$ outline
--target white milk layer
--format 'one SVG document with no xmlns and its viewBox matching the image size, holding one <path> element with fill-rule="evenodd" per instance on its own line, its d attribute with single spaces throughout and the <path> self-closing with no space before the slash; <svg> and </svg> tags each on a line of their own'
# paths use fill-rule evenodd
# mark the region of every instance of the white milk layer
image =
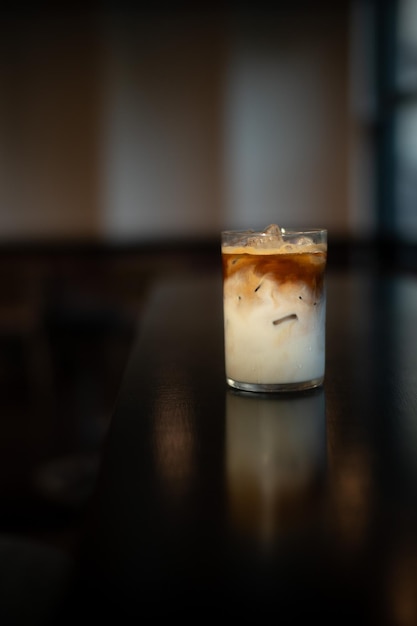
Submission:
<svg viewBox="0 0 417 626">
<path fill-rule="evenodd" d="M 295 383 L 319 379 L 324 376 L 325 362 L 325 291 L 319 301 L 315 301 L 307 286 L 303 283 L 288 282 L 278 285 L 271 279 L 266 276 L 262 279 L 262 288 L 248 298 L 242 295 L 242 278 L 238 273 L 225 280 L 224 298 L 225 350 L 226 376 L 238 382 L 265 384 L 282 384 Z"/>
</svg>

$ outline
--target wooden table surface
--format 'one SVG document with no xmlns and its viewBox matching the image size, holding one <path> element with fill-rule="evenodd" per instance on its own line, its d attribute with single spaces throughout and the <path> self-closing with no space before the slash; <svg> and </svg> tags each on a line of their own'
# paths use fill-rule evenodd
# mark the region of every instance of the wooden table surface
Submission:
<svg viewBox="0 0 417 626">
<path fill-rule="evenodd" d="M 74 584 L 65 615 L 72 619 L 80 606 L 93 620 L 110 616 L 120 624 L 149 617 L 173 617 L 198 623 L 222 617 L 258 619 L 271 615 L 276 623 L 302 623 L 313 616 L 328 624 L 417 625 L 417 277 L 350 270 L 327 273 L 326 379 L 322 389 L 295 395 L 263 395 L 238 393 L 225 386 L 221 278 L 217 272 L 159 281 L 151 295 L 125 375 L 103 451 L 102 465 L 81 545 Z"/>
</svg>

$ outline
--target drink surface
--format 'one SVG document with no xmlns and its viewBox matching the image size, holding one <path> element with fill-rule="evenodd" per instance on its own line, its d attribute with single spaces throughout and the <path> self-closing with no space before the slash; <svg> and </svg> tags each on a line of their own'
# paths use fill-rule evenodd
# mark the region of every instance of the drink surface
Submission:
<svg viewBox="0 0 417 626">
<path fill-rule="evenodd" d="M 299 243 L 290 243 L 280 240 L 277 245 L 262 241 L 259 247 L 252 245 L 222 245 L 224 303 L 226 376 L 234 381 L 257 384 L 289 384 L 322 378 L 324 374 L 325 312 L 325 291 L 326 243 L 315 243 L 310 239 L 303 238 Z"/>
<path fill-rule="evenodd" d="M 258 280 L 259 284 L 258 291 L 262 285 L 262 278 L 267 277 L 278 284 L 302 281 L 314 292 L 321 292 L 323 288 L 324 271 L 326 263 L 326 250 L 320 250 L 301 252 L 281 252 L 273 249 L 258 251 L 252 248 L 247 249 L 243 248 L 236 249 L 228 247 L 222 249 L 223 279 L 227 280 L 235 275 L 240 277 L 241 286 L 247 297 L 251 296 L 253 289 L 252 282 Z"/>
</svg>

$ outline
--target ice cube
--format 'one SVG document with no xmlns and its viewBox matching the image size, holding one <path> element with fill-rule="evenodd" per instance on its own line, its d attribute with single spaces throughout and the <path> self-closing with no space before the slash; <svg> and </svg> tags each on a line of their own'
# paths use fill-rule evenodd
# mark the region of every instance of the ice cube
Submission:
<svg viewBox="0 0 417 626">
<path fill-rule="evenodd" d="M 255 235 L 248 238 L 247 243 L 248 246 L 260 248 L 272 248 L 279 247 L 283 242 L 281 230 L 277 225 L 271 224 L 259 235 Z"/>
<path fill-rule="evenodd" d="M 243 231 L 237 235 L 233 240 L 232 238 L 231 244 L 234 246 L 243 246 L 248 245 L 247 242 L 248 238 L 248 234 L 254 232 L 253 229 L 251 230 Z"/>
<path fill-rule="evenodd" d="M 261 247 L 265 244 L 263 235 L 254 235 L 256 236 L 248 237 L 247 240 L 246 245 L 250 247 Z"/>
<path fill-rule="evenodd" d="M 282 240 L 282 236 L 280 227 L 275 224 L 270 224 L 269 226 L 264 229 L 263 233 L 266 235 L 270 235 L 279 239 L 280 240 Z"/>
<path fill-rule="evenodd" d="M 301 236 L 296 239 L 295 239 L 293 243 L 298 246 L 311 245 L 313 242 L 311 238 L 305 236 Z"/>
</svg>

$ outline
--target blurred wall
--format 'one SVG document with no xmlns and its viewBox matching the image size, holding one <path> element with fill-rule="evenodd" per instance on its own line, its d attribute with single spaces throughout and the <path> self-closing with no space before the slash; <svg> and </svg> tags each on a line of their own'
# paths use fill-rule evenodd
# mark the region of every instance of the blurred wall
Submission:
<svg viewBox="0 0 417 626">
<path fill-rule="evenodd" d="M 356 135 L 350 108 L 350 2 L 324 3 L 289 4 L 278 10 L 116 11 L 8 14 L 0 25 L 0 63 L 0 239 L 90 237 L 124 241 L 169 236 L 215 235 L 222 227 L 262 227 L 274 221 L 286 226 L 321 225 L 339 233 L 354 231 L 361 218 L 351 208 L 351 157 Z"/>
<path fill-rule="evenodd" d="M 228 56 L 223 19 L 216 14 L 182 12 L 174 13 L 160 13 L 111 15 L 103 24 L 106 46 L 104 63 L 101 168 L 101 199 L 103 210 L 103 230 L 107 236 L 129 238 L 137 236 L 142 237 L 203 234 L 218 229 L 224 209 L 222 189 L 222 162 L 224 87 L 224 74 Z"/>
<path fill-rule="evenodd" d="M 240 223 L 247 227 L 275 222 L 290 226 L 326 226 L 333 231 L 344 232 L 349 228 L 349 193 L 348 184 L 350 119 L 349 112 L 348 10 L 342 3 L 319 3 L 313 3 L 301 14 L 296 6 L 272 17 L 262 13 L 255 19 L 241 20 L 231 38 L 227 72 L 224 127 L 226 220 L 229 225 Z"/>
<path fill-rule="evenodd" d="M 98 198 L 98 174 L 97 151 L 99 110 L 101 106 L 98 97 L 101 66 L 96 25 L 89 17 L 65 12 L 53 14 L 26 10 L 22 12 L 3 12 L 0 22 L 0 240 L 39 237 L 74 237 L 95 235 L 101 219 Z"/>
</svg>

